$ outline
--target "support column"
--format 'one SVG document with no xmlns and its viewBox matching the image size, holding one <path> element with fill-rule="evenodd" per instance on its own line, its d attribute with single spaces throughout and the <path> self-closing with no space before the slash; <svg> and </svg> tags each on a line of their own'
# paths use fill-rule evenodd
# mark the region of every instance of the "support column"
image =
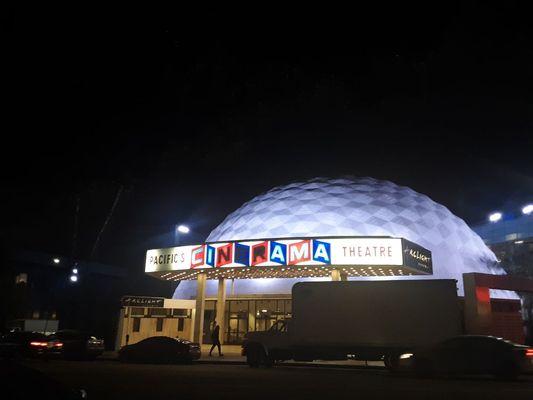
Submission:
<svg viewBox="0 0 533 400">
<path fill-rule="evenodd" d="M 226 278 L 222 278 L 218 280 L 217 308 L 216 313 L 216 320 L 220 327 L 220 332 L 219 336 L 221 344 L 225 343 L 224 342 L 225 336 L 225 316 L 226 294 Z"/>
<path fill-rule="evenodd" d="M 125 307 L 121 307 L 119 314 L 118 324 L 117 328 L 117 332 L 115 342 L 115 351 L 119 351 L 122 346 L 122 340 L 125 335 L 124 334 L 124 327 L 125 311 Z"/>
<path fill-rule="evenodd" d="M 194 323 L 194 341 L 202 345 L 205 304 L 206 278 L 206 273 L 199 273 L 197 277 L 197 288 L 196 307 Z"/>
<path fill-rule="evenodd" d="M 341 275 L 339 270 L 335 269 L 331 270 L 331 274 L 330 274 L 332 282 L 333 281 L 341 281 Z"/>
<path fill-rule="evenodd" d="M 340 280 L 342 281 L 346 281 L 348 280 L 348 276 L 346 272 L 341 272 L 340 275 Z"/>
</svg>

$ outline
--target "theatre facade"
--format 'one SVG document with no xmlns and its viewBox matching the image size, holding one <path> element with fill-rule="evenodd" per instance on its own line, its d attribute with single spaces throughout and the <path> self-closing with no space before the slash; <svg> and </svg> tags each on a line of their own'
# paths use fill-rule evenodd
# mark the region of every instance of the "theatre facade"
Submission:
<svg viewBox="0 0 533 400">
<path fill-rule="evenodd" d="M 274 188 L 252 199 L 233 212 L 211 232 L 204 243 L 147 250 L 144 271 L 153 277 L 178 283 L 173 297 L 151 306 L 136 307 L 123 303 L 117 347 L 153 335 L 177 336 L 203 343 L 210 343 L 210 330 L 215 319 L 221 327 L 221 340 L 227 344 L 240 344 L 248 331 L 267 330 L 275 321 L 292 317 L 291 289 L 296 282 L 310 280 L 453 279 L 457 281 L 458 296 L 464 296 L 464 310 L 473 324 L 470 332 L 485 332 L 494 320 L 494 311 L 504 311 L 506 320 L 515 320 L 514 327 L 521 326 L 520 303 L 512 285 L 502 277 L 505 273 L 494 254 L 463 220 L 454 215 L 444 206 L 409 188 L 376 179 L 347 177 L 338 179 L 317 178 Z M 486 276 L 500 276 L 500 280 Z"/>
<path fill-rule="evenodd" d="M 196 341 L 209 342 L 211 324 L 218 315 L 225 317 L 216 319 L 222 329 L 224 343 L 239 344 L 248 331 L 265 330 L 278 320 L 291 317 L 291 303 L 290 292 L 283 294 L 266 293 L 244 294 L 234 293 L 235 280 L 250 279 L 324 278 L 334 280 L 346 280 L 352 277 L 395 277 L 432 274 L 431 251 L 402 238 L 380 237 L 313 237 L 315 238 L 272 239 L 241 241 L 215 242 L 195 245 L 149 250 L 146 256 L 145 272 L 154 277 L 171 281 L 196 280 L 197 289 L 195 303 L 196 320 L 194 324 L 192 338 Z M 206 297 L 206 284 L 208 280 L 216 280 L 218 288 L 216 298 Z"/>
</svg>

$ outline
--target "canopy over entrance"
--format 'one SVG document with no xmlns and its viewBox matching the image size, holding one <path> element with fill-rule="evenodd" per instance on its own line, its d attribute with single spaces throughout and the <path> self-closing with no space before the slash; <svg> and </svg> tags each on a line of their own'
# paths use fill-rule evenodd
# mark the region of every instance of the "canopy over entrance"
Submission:
<svg viewBox="0 0 533 400">
<path fill-rule="evenodd" d="M 317 277 L 330 276 L 332 269 L 337 270 L 346 275 L 360 277 L 387 276 L 427 275 L 433 273 L 431 252 L 424 248 L 403 238 L 381 237 L 314 237 L 312 238 L 287 238 L 244 241 L 213 242 L 197 245 L 148 250 L 146 255 L 145 272 L 157 278 L 176 281 L 196 279 L 199 273 L 205 273 L 208 279 L 232 278 L 237 279 Z"/>
</svg>

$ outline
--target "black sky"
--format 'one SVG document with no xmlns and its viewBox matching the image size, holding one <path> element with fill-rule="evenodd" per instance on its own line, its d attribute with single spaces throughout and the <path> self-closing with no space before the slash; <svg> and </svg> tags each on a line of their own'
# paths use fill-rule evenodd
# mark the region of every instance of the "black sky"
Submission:
<svg viewBox="0 0 533 400">
<path fill-rule="evenodd" d="M 231 19 L 217 12 L 134 8 L 9 8 L 2 18 L 3 34 L 4 141 L 2 166 L 4 210 L 2 236 L 8 246 L 68 254 L 139 268 L 146 247 L 169 244 L 167 234 L 175 222 L 188 222 L 196 233 L 186 240 L 199 242 L 229 213 L 248 199 L 276 185 L 317 176 L 361 175 L 390 180 L 428 195 L 474 225 L 495 208 L 515 212 L 523 202 L 533 200 L 533 150 L 532 125 L 533 31 L 529 13 L 514 3 L 441 2 L 422 7 L 366 10 L 328 10 L 327 16 L 288 15 L 282 10 L 255 10 Z M 93 244 L 120 187 L 124 190 L 96 251 L 91 255 Z M 73 251 L 76 199 L 80 199 L 77 245 Z"/>
</svg>

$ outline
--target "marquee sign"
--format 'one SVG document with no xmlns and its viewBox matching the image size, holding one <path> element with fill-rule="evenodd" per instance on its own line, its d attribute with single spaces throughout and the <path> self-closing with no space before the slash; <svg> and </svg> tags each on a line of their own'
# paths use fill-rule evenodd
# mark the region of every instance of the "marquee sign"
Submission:
<svg viewBox="0 0 533 400">
<path fill-rule="evenodd" d="M 206 269 L 257 267 L 296 266 L 406 266 L 421 273 L 432 274 L 431 252 L 402 238 L 374 237 L 337 237 L 330 238 L 274 239 L 209 243 L 197 245 L 148 250 L 146 256 L 145 272 L 155 272 Z"/>
<path fill-rule="evenodd" d="M 164 298 L 157 297 L 135 296 L 123 296 L 121 300 L 122 306 L 145 307 L 164 307 Z"/>
</svg>

